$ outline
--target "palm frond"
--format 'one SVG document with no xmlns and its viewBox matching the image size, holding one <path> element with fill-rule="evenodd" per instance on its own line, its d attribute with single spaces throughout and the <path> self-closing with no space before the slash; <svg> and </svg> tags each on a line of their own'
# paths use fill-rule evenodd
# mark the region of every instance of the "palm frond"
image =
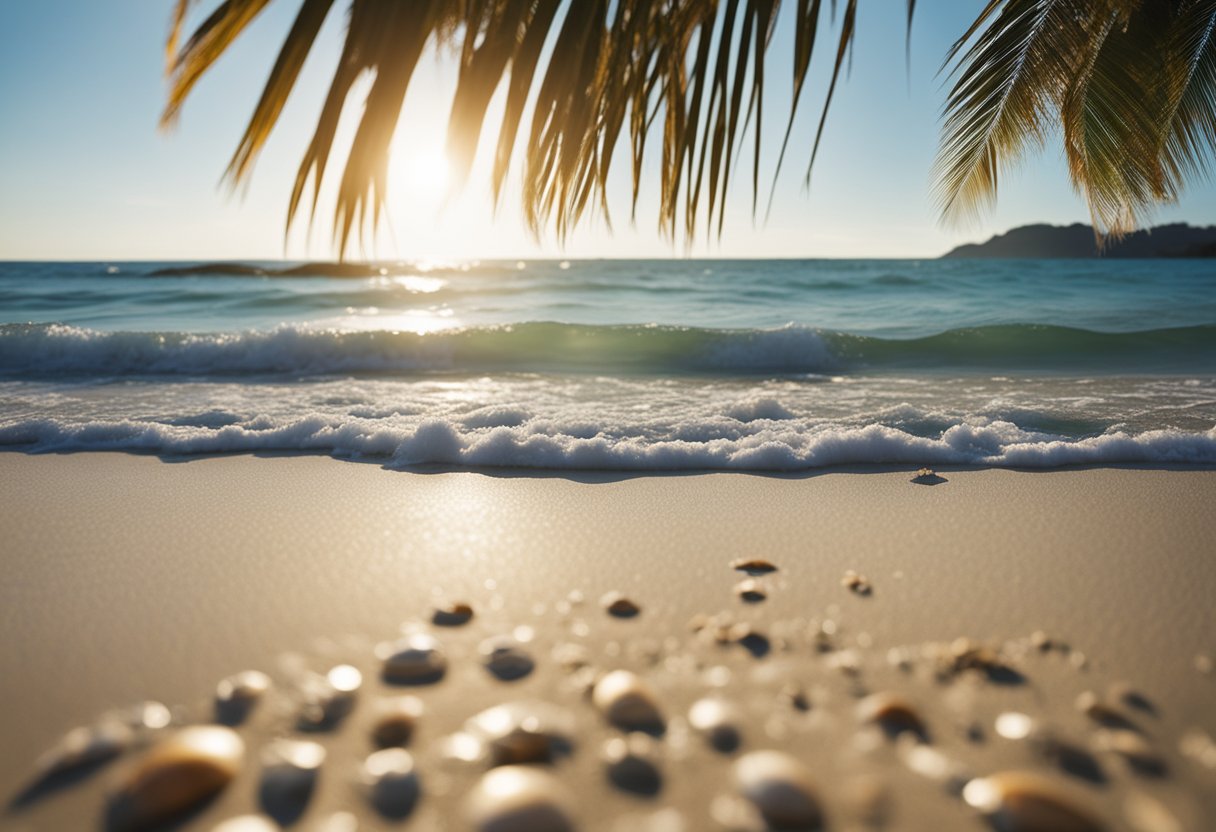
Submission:
<svg viewBox="0 0 1216 832">
<path fill-rule="evenodd" d="M 429 46 L 452 44 L 459 56 L 459 73 L 448 125 L 448 152 L 459 183 L 470 175 L 493 95 L 505 84 L 507 102 L 498 128 L 491 186 L 497 205 L 515 159 L 526 112 L 532 112 L 521 162 L 523 214 L 536 233 L 549 226 L 562 239 L 591 212 L 599 212 L 609 223 L 609 175 L 622 142 L 628 145 L 632 179 L 631 215 L 636 215 L 645 160 L 659 153 L 659 228 L 666 236 L 693 238 L 700 218 L 721 234 L 732 167 L 749 132 L 755 142 L 751 175 L 754 214 L 759 196 L 765 71 L 781 0 L 412 0 L 408 2 L 349 0 L 349 16 L 343 47 L 311 141 L 297 172 L 288 207 L 289 229 L 311 187 L 310 219 L 314 215 L 343 109 L 361 75 L 373 78 L 338 187 L 333 236 L 341 257 L 357 228 L 374 227 L 386 195 L 389 146 L 416 63 Z M 333 0 L 303 0 L 226 174 L 233 183 L 248 179 L 333 5 Z M 163 121 L 171 123 L 197 82 L 270 0 L 223 0 L 179 49 L 179 32 L 193 0 L 177 0 L 169 38 L 170 90 Z M 820 0 L 795 0 L 794 97 L 789 116 L 791 125 L 804 87 L 824 9 Z M 849 0 L 845 9 L 832 77 L 810 156 L 813 163 L 842 64 L 854 37 L 857 0 Z M 788 123 L 777 168 L 781 167 L 791 131 Z M 916 1 L 908 0 L 909 26 Z"/>
</svg>

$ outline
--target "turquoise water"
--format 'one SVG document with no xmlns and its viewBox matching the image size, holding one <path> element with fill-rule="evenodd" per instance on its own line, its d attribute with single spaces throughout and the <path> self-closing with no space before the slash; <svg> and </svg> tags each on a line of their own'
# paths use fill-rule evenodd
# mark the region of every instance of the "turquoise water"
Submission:
<svg viewBox="0 0 1216 832">
<path fill-rule="evenodd" d="M 162 263 L 0 263 L 0 445 L 32 451 L 109 448 L 177 454 L 220 451 L 303 450 L 382 460 L 398 468 L 426 464 L 562 468 L 793 470 L 856 462 L 1054 465 L 1081 462 L 1216 462 L 1216 265 L 1202 260 L 836 261 L 606 261 L 475 263 L 433 268 L 387 264 L 380 276 L 347 278 L 197 274 L 157 278 Z"/>
</svg>

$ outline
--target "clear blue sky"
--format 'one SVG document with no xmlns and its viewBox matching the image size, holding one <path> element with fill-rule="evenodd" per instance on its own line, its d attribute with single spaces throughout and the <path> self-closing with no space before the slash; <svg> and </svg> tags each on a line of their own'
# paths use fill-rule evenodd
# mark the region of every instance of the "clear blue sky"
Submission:
<svg viewBox="0 0 1216 832">
<path fill-rule="evenodd" d="M 331 257 L 326 226 L 311 237 L 295 233 L 284 249 L 283 224 L 291 182 L 328 84 L 345 25 L 344 12 L 334 12 L 245 194 L 231 194 L 218 183 L 296 9 L 298 0 L 275 0 L 196 90 L 177 130 L 165 135 L 156 129 L 165 91 L 163 46 L 170 0 L 41 0 L 8 5 L 0 35 L 0 259 L 214 259 Z M 936 256 L 955 244 L 1026 223 L 1087 221 L 1085 206 L 1070 190 L 1059 146 L 1051 146 L 1003 183 L 999 206 L 974 228 L 950 229 L 939 226 L 930 199 L 929 178 L 944 91 L 937 70 L 948 45 L 965 27 L 976 4 L 939 0 L 922 0 L 914 27 L 911 75 L 905 71 L 903 3 L 895 0 L 863 1 L 851 75 L 837 93 L 809 195 L 801 183 L 833 47 L 822 39 L 770 221 L 752 224 L 749 185 L 736 189 L 723 238 L 700 242 L 687 253 L 699 256 Z M 643 196 L 637 229 L 628 227 L 626 202 L 617 200 L 615 234 L 596 224 L 579 231 L 562 249 L 550 238 L 537 242 L 523 229 L 511 195 L 496 218 L 480 186 L 443 207 L 426 180 L 428 165 L 441 147 L 445 96 L 455 77 L 449 63 L 427 58 L 407 101 L 408 127 L 402 127 L 389 207 L 392 223 L 365 251 L 368 256 L 414 258 L 665 256 L 685 254 L 655 234 L 654 186 Z M 1197 182 L 1179 204 L 1162 211 L 1157 220 L 1216 224 L 1216 185 Z M 766 145 L 778 143 L 790 95 L 787 67 L 778 62 L 767 98 Z M 773 49 L 780 62 L 789 52 L 790 27 L 780 24 Z M 201 10 L 214 8 L 215 0 L 201 0 Z"/>
</svg>

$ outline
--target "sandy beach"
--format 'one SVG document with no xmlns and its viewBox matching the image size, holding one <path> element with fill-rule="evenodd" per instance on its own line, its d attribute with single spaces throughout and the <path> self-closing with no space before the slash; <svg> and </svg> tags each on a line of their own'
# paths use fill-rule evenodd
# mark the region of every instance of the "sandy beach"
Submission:
<svg viewBox="0 0 1216 832">
<path fill-rule="evenodd" d="M 258 749 L 271 737 L 294 733 L 291 680 L 343 661 L 360 669 L 366 679 L 353 714 L 336 728 L 310 736 L 330 749 L 320 781 L 296 828 L 313 829 L 334 812 L 348 811 L 380 829 L 357 782 L 373 700 L 387 692 L 372 646 L 408 627 L 436 634 L 450 665 L 441 682 L 409 688 L 427 708 L 411 745 L 422 786 L 408 829 L 464 829 L 466 795 L 486 765 L 450 758 L 443 740 L 485 707 L 511 701 L 544 699 L 567 710 L 576 724 L 574 752 L 554 765 L 582 829 L 710 830 L 732 820 L 730 760 L 757 749 L 787 750 L 808 766 L 830 829 L 984 829 L 982 817 L 953 792 L 950 780 L 1014 769 L 1045 773 L 1111 829 L 1207 829 L 1216 817 L 1216 678 L 1209 667 L 1216 650 L 1216 470 L 1117 468 L 1049 471 L 943 470 L 936 486 L 912 485 L 908 470 L 829 471 L 799 478 L 734 474 L 643 476 L 398 472 L 320 457 L 221 457 L 178 460 L 105 453 L 36 456 L 0 453 L 3 641 L 0 786 L 9 802 L 4 829 L 63 829 L 102 815 L 105 791 L 128 763 L 126 757 L 61 788 L 18 801 L 39 755 L 72 727 L 93 724 L 103 712 L 151 699 L 168 704 L 179 722 L 209 721 L 216 681 L 245 668 L 269 672 L 280 691 L 240 729 L 248 747 L 244 771 L 194 822 L 197 829 L 258 808 Z M 663 777 L 656 795 L 638 796 L 611 785 L 599 750 L 616 732 L 586 700 L 583 689 L 594 672 L 630 668 L 650 682 L 669 724 L 653 753 Z M 908 752 L 915 745 L 878 736 L 857 715 L 858 700 L 883 690 L 897 692 L 922 718 L 930 744 L 952 766 L 949 778 Z M 687 727 L 688 706 L 711 693 L 736 707 L 740 749 L 719 754 Z M 1110 733 L 1074 705 L 1089 690 L 1110 706 L 1157 762 L 1138 768 L 1110 746 Z M 478 645 L 492 636 L 514 637 L 536 665 L 522 680 L 500 681 L 484 670 Z M 768 558 L 779 570 L 760 579 L 768 597 L 757 604 L 738 599 L 732 559 Z M 991 648 L 1003 671 L 995 675 L 944 660 L 960 637 Z M 475 617 L 461 628 L 430 625 L 433 606 L 446 599 L 468 602 Z M 633 619 L 609 617 L 599 599 L 614 590 L 641 607 Z M 1030 716 L 1030 736 L 1010 739 L 993 727 L 1000 713 Z M 841 584 L 848 569 L 865 577 L 873 591 L 862 595 Z M 790 706 L 791 684 L 806 696 L 807 711 Z M 712 631 L 748 623 L 718 644 Z M 1031 642 L 1036 630 L 1051 640 L 1050 650 Z"/>
</svg>

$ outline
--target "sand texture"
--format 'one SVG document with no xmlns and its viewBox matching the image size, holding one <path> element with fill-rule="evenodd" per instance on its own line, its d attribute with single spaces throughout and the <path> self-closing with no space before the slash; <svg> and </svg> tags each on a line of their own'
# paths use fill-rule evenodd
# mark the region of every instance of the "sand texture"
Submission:
<svg viewBox="0 0 1216 832">
<path fill-rule="evenodd" d="M 275 685 L 237 729 L 247 751 L 236 779 L 187 819 L 187 828 L 210 829 L 227 817 L 264 810 L 309 832 L 340 811 L 353 813 L 363 828 L 464 829 L 479 818 L 474 790 L 497 753 L 457 735 L 480 710 L 508 702 L 553 719 L 553 736 L 506 752 L 551 754 L 543 787 L 569 795 L 563 809 L 581 829 L 674 831 L 756 827 L 756 805 L 738 796 L 741 755 L 767 749 L 786 752 L 806 766 L 815 805 L 828 829 L 985 829 L 986 819 L 959 794 L 969 780 L 1011 770 L 1043 774 L 1103 828 L 1158 832 L 1216 829 L 1216 526 L 1216 470 L 943 471 L 938 485 L 912 485 L 909 471 L 832 472 L 789 478 L 734 474 L 628 477 L 505 476 L 476 473 L 404 473 L 319 457 L 163 459 L 102 453 L 44 457 L 0 453 L 0 609 L 1 787 L 7 805 L 0 827 L 33 830 L 96 828 L 107 814 L 106 799 L 144 753 L 139 749 L 44 788 L 28 789 L 37 757 L 69 730 L 148 699 L 168 704 L 174 724 L 209 722 L 217 681 L 247 668 L 267 672 Z M 361 774 L 379 699 L 417 696 L 423 709 L 408 744 L 419 794 L 400 819 L 382 814 Z M 317 742 L 329 750 L 309 800 L 294 808 L 267 796 L 260 760 L 276 736 Z M 613 709 L 588 691 L 605 673 L 623 669 L 637 674 L 652 689 L 662 736 L 621 747 Z M 435 637 L 445 665 L 441 678 L 405 686 L 385 683 L 375 646 L 403 630 Z M 343 663 L 361 671 L 363 684 L 333 721 L 308 732 L 299 723 L 311 677 Z M 707 695 L 722 701 L 740 742 L 722 751 L 688 721 L 691 704 Z M 764 557 L 779 568 L 745 588 L 732 560 Z M 647 761 L 613 781 L 604 762 L 626 753 Z M 473 617 L 453 606 L 454 627 L 431 624 L 435 606 L 465 601 Z M 606 612 L 600 598 L 611 591 L 638 607 Z M 143 728 L 133 742 L 155 744 L 174 729 Z M 905 711 L 866 696 L 897 693 Z M 1076 704 L 1092 692 L 1092 716 Z"/>
</svg>

